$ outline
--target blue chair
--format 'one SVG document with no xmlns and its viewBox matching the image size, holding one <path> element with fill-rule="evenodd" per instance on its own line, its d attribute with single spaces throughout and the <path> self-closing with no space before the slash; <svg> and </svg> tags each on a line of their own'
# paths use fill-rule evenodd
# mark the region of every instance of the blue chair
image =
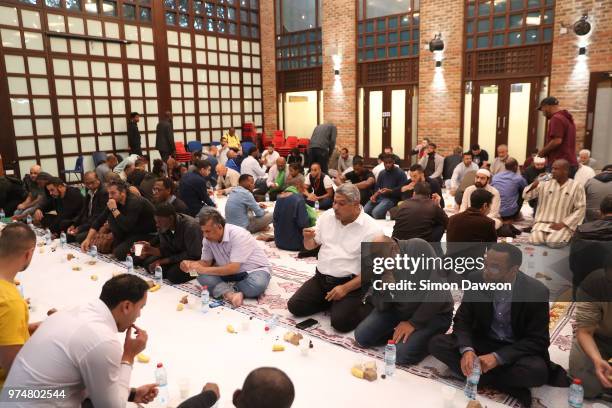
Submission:
<svg viewBox="0 0 612 408">
<path fill-rule="evenodd" d="M 191 141 L 187 143 L 187 150 L 192 153 L 195 152 L 201 151 L 203 150 L 203 146 L 201 142 L 199 141 Z"/>
<path fill-rule="evenodd" d="M 61 173 L 65 175 L 68 175 L 68 179 L 66 180 L 69 184 L 70 180 L 70 175 L 74 174 L 75 175 L 80 175 L 82 181 L 83 177 L 83 156 L 79 155 L 76 161 L 75 168 L 72 170 L 62 170 Z"/>
<path fill-rule="evenodd" d="M 252 147 L 255 147 L 255 144 L 252 142 L 247 141 L 241 143 L 242 147 L 242 151 L 244 156 L 246 157 L 248 155 L 249 151 Z"/>
<path fill-rule="evenodd" d="M 94 163 L 94 167 L 96 167 L 101 163 L 105 161 L 106 161 L 107 156 L 108 155 L 104 152 L 97 151 L 92 154 L 93 161 Z"/>
</svg>

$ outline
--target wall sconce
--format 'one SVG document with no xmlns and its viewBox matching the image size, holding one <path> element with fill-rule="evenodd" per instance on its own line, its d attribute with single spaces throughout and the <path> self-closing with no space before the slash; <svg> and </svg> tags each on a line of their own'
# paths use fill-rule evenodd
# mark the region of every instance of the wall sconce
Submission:
<svg viewBox="0 0 612 408">
<path fill-rule="evenodd" d="M 574 23 L 573 28 L 574 31 L 577 36 L 584 36 L 590 33 L 591 29 L 591 25 L 589 21 L 588 20 L 588 15 L 584 14 L 579 20 Z"/>
<path fill-rule="evenodd" d="M 442 53 L 444 49 L 444 43 L 441 37 L 441 33 L 439 33 L 434 35 L 434 37 L 429 43 L 429 50 L 433 53 L 435 62 L 435 66 L 438 68 L 442 66 Z"/>
<path fill-rule="evenodd" d="M 334 76 L 335 74 L 335 79 L 339 79 L 340 73 L 340 69 L 342 58 L 340 54 L 337 53 L 332 55 L 333 66 Z"/>
</svg>

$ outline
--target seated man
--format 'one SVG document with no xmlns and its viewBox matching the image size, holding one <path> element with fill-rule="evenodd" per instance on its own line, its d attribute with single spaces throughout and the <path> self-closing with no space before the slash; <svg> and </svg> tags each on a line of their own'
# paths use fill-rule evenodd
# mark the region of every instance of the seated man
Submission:
<svg viewBox="0 0 612 408">
<path fill-rule="evenodd" d="M 244 382 L 242 388 L 235 391 L 232 398 L 233 405 L 238 408 L 290 408 L 294 399 L 295 393 L 293 384 L 288 376 L 282 371 L 276 368 L 268 367 L 260 367 L 250 372 Z M 202 393 L 187 400 L 178 406 L 178 408 L 213 408 L 220 397 L 219 388 L 215 383 L 207 383 L 204 387 Z"/>
<path fill-rule="evenodd" d="M 244 297 L 251 298 L 256 298 L 263 294 L 267 287 L 270 280 L 270 266 L 269 261 L 263 249 L 248 231 L 240 227 L 226 223 L 224 218 L 216 211 L 210 210 L 201 214 L 199 222 L 204 236 L 201 261 L 183 261 L 180 265 L 183 272 L 196 272 L 198 281 L 202 286 L 206 286 L 214 298 L 222 298 L 230 303 L 235 307 L 242 305 Z M 230 283 L 234 283 L 233 287 Z"/>
<path fill-rule="evenodd" d="M 5 217 L 12 217 L 19 204 L 23 201 L 26 196 L 26 192 L 21 180 L 12 176 L 0 176 L 0 207 L 5 213 Z"/>
<path fill-rule="evenodd" d="M 149 384 L 136 388 L 130 388 L 130 378 L 135 357 L 145 349 L 148 337 L 146 332 L 133 324 L 146 303 L 149 285 L 137 275 L 122 274 L 108 280 L 103 286 L 100 298 L 75 309 L 57 312 L 38 328 L 36 334 L 25 344 L 14 362 L 6 382 L 2 398 L 6 398 L 6 391 L 13 387 L 61 389 L 67 394 L 60 404 L 67 407 L 80 407 L 86 395 L 89 400 L 84 403 L 99 407 L 125 407 L 127 401 L 145 404 L 154 400 L 157 394 L 157 384 Z M 30 402 L 11 404 L 16 407 L 32 406 Z M 121 332 L 126 332 L 124 341 L 120 342 L 117 335 Z"/>
<path fill-rule="evenodd" d="M 268 170 L 274 166 L 279 158 L 280 158 L 280 154 L 276 151 L 275 152 L 275 148 L 274 144 L 270 144 L 263 153 L 261 159 L 262 165 L 264 165 Z"/>
<path fill-rule="evenodd" d="M 13 214 L 13 220 L 20 220 L 27 217 L 27 215 L 31 215 L 39 208 L 45 204 L 45 194 L 39 186 L 36 180 L 41 171 L 41 167 L 39 165 L 35 165 L 30 168 L 29 174 L 24 177 L 23 184 L 27 195 L 24 201 L 19 204 Z"/>
<path fill-rule="evenodd" d="M 200 160 L 195 163 L 196 170 L 185 174 L 182 177 L 179 186 L 179 196 L 187 206 L 187 215 L 193 216 L 197 215 L 201 208 L 205 205 L 215 207 L 216 205 L 211 199 L 208 193 L 208 186 L 206 178 L 210 175 L 211 165 L 207 160 Z"/>
<path fill-rule="evenodd" d="M 87 191 L 85 196 L 82 210 L 78 216 L 73 219 L 70 226 L 66 231 L 68 242 L 76 242 L 80 244 L 86 238 L 90 228 L 97 218 L 100 217 L 106 208 L 108 200 L 108 193 L 98 178 L 95 171 L 85 172 L 83 179 Z"/>
<path fill-rule="evenodd" d="M 179 213 L 185 214 L 188 212 L 188 208 L 186 204 L 179 198 L 174 194 L 174 190 L 175 186 L 173 181 L 169 177 L 160 178 L 155 181 L 152 191 L 153 193 L 153 203 L 157 204 L 166 203 L 170 204 L 178 214 Z"/>
<path fill-rule="evenodd" d="M 385 345 L 388 340 L 394 340 L 396 345 L 396 363 L 404 365 L 417 364 L 428 355 L 428 343 L 433 336 L 446 333 L 452 321 L 453 305 L 451 292 L 439 293 L 440 301 L 434 301 L 420 295 L 425 291 L 411 293 L 412 300 L 392 302 L 386 300 L 383 291 L 373 291 L 372 300 L 374 308 L 367 318 L 361 322 L 355 331 L 355 340 L 363 347 L 371 347 Z M 424 256 L 432 259 L 436 257 L 434 250 L 427 242 L 419 239 L 402 240 L 398 241 L 382 235 L 373 241 L 382 243 L 388 257 L 398 255 L 413 258 Z M 397 281 L 406 280 L 406 273 L 413 275 L 407 279 L 414 281 L 430 280 L 432 276 L 432 271 L 422 267 L 417 270 L 405 271 L 386 271 L 382 278 Z"/>
<path fill-rule="evenodd" d="M 287 167 L 285 158 L 279 157 L 273 165 L 269 169 L 267 181 L 268 192 L 270 197 L 270 201 L 275 201 L 278 194 L 284 191 L 289 173 Z"/>
<path fill-rule="evenodd" d="M 316 213 L 313 208 L 307 205 L 302 194 L 304 186 L 304 177 L 300 175 L 291 179 L 287 184 L 286 190 L 278 195 L 273 214 L 274 232 L 274 238 L 277 248 L 292 251 L 304 251 L 302 235 L 302 229 L 313 226 L 316 222 Z"/>
<path fill-rule="evenodd" d="M 362 211 L 360 204 L 360 192 L 354 185 L 345 184 L 339 187 L 334 198 L 334 211 L 326 211 L 318 219 L 315 227 L 303 229 L 305 250 L 312 250 L 320 245 L 315 276 L 307 281 L 302 286 L 290 299 L 287 304 L 288 310 L 298 318 L 331 309 L 331 326 L 341 332 L 350 332 L 371 312 L 371 305 L 362 303 L 361 278 L 361 244 L 383 234 L 382 230 L 378 223 Z"/>
<path fill-rule="evenodd" d="M 444 186 L 448 189 L 450 189 L 452 176 L 456 166 L 462 162 L 462 149 L 459 145 L 453 149 L 453 154 L 449 155 L 444 158 L 443 173 Z"/>
<path fill-rule="evenodd" d="M 240 176 L 239 172 L 226 166 L 222 164 L 217 164 L 217 175 L 218 175 L 216 188 L 217 194 L 224 195 L 228 195 L 231 190 L 238 185 L 238 181 Z"/>
<path fill-rule="evenodd" d="M 492 175 L 494 176 L 498 174 L 507 170 L 507 165 L 506 167 L 507 162 L 510 157 L 508 153 L 508 146 L 505 144 L 500 144 L 497 148 L 497 156 L 493 162 L 490 170 Z M 518 161 L 515 172 L 515 173 L 520 175 L 518 165 Z"/>
<path fill-rule="evenodd" d="M 467 173 L 472 171 L 475 172 L 479 169 L 479 165 L 473 162 L 473 156 L 471 150 L 463 153 L 462 159 L 461 163 L 457 165 L 453 171 L 451 179 L 451 194 L 455 193 L 459 187 L 464 177 Z"/>
<path fill-rule="evenodd" d="M 419 238 L 431 242 L 440 242 L 448 223 L 448 217 L 437 200 L 431 198 L 431 194 L 430 185 L 424 182 L 417 182 L 414 187 L 412 198 L 405 201 L 392 214 L 395 221 L 392 237 L 401 240 L 405 240 L 413 238 Z"/>
<path fill-rule="evenodd" d="M 441 187 L 442 181 L 442 176 L 444 164 L 444 157 L 436 152 L 437 146 L 435 143 L 430 142 L 426 149 L 426 154 L 420 159 L 418 164 L 420 164 L 423 170 L 426 177 L 436 181 Z"/>
<path fill-rule="evenodd" d="M 532 160 L 532 164 L 523 171 L 523 176 L 525 180 L 527 185 L 531 184 L 537 179 L 541 177 L 545 177 L 547 173 L 546 164 L 546 159 L 536 155 Z M 534 198 L 528 201 L 529 206 L 534 210 L 534 215 L 537 207 L 538 199 Z"/>
<path fill-rule="evenodd" d="M 319 202 L 319 209 L 326 210 L 332 207 L 334 194 L 332 179 L 327 174 L 323 173 L 319 163 L 312 163 L 310 167 L 310 172 L 305 179 L 305 188 L 307 192 L 306 196 L 307 204 L 314 207 L 315 200 Z"/>
<path fill-rule="evenodd" d="M 466 211 L 471 205 L 471 194 L 477 189 L 484 189 L 490 192 L 493 196 L 493 198 L 491 206 L 487 216 L 494 221 L 496 230 L 502 226 L 502 223 L 499 211 L 500 211 L 500 193 L 496 188 L 490 185 L 491 175 L 489 171 L 483 168 L 481 168 L 476 172 L 475 181 L 473 185 L 466 188 L 463 197 L 460 207 L 460 212 Z"/>
<path fill-rule="evenodd" d="M 523 190 L 527 184 L 524 178 L 518 172 L 518 162 L 513 158 L 506 158 L 505 163 L 505 170 L 499 171 L 494 177 L 490 185 L 499 192 L 500 198 L 500 215 L 503 220 L 512 220 L 519 216 L 523 202 L 522 196 Z"/>
<path fill-rule="evenodd" d="M 374 185 L 377 183 L 373 173 L 364 166 L 364 162 L 362 156 L 354 156 L 352 163 L 353 170 L 345 174 L 339 174 L 338 179 L 341 183 L 349 181 L 359 189 L 361 198 L 360 201 L 361 205 L 366 205 L 369 201 L 373 193 Z"/>
<path fill-rule="evenodd" d="M 295 163 L 299 165 L 299 167 L 303 167 L 303 158 L 298 147 L 292 149 L 288 157 L 287 158 L 287 163 L 291 165 L 291 164 Z"/>
<path fill-rule="evenodd" d="M 531 407 L 531 394 L 529 388 L 547 384 L 567 387 L 566 374 L 562 368 L 551 362 L 548 352 L 549 342 L 549 291 L 543 284 L 521 272 L 522 254 L 520 249 L 510 244 L 496 243 L 487 252 L 484 271 L 475 274 L 474 281 L 481 282 L 512 283 L 511 291 L 466 291 L 455 316 L 452 334 L 442 334 L 433 338 L 429 345 L 430 353 L 449 367 L 454 374 L 462 377 L 471 375 L 475 358 L 479 360 L 482 372 L 479 385 L 491 387 L 507 393 L 516 398 L 526 407 Z"/>
<path fill-rule="evenodd" d="M 272 221 L 272 214 L 265 211 L 266 204 L 262 203 L 257 203 L 253 195 L 255 184 L 253 177 L 244 173 L 239 179 L 239 186 L 233 189 L 229 194 L 225 208 L 225 212 L 226 222 L 247 229 L 249 232 L 254 233 L 267 229 Z"/>
<path fill-rule="evenodd" d="M 585 221 L 593 221 L 599 219 L 601 215 L 599 211 L 600 204 L 604 198 L 612 194 L 612 165 L 606 165 L 600 174 L 587 181 L 585 185 L 586 207 L 586 212 Z"/>
<path fill-rule="evenodd" d="M 287 179 L 287 182 L 293 178 L 299 176 L 304 176 L 304 170 L 302 166 L 300 164 L 296 163 L 292 163 L 287 167 L 289 167 Z"/>
<path fill-rule="evenodd" d="M 130 171 L 127 177 L 127 182 L 134 186 L 139 186 L 148 174 L 147 169 L 147 161 L 142 158 L 138 158 L 134 164 L 134 170 Z M 127 175 L 127 170 L 125 170 L 125 171 Z"/>
<path fill-rule="evenodd" d="M 569 178 L 569 163 L 562 158 L 554 162 L 552 166 L 552 179 L 544 182 L 537 180 L 527 187 L 522 197 L 527 200 L 539 198 L 535 219 L 529 239 L 532 244 L 540 245 L 544 244 L 553 247 L 562 247 L 568 243 L 577 227 L 584 219 L 586 205 L 584 187 Z"/>
<path fill-rule="evenodd" d="M 441 208 L 445 208 L 445 204 L 442 192 L 441 187 L 438 181 L 425 175 L 424 168 L 419 164 L 414 164 L 409 169 L 409 174 L 410 178 L 399 190 L 399 194 L 402 200 L 409 200 L 413 195 L 414 186 L 420 182 L 428 183 L 431 193 L 429 198 L 437 200 Z"/>
<path fill-rule="evenodd" d="M 375 193 L 371 196 L 370 201 L 364 206 L 364 211 L 376 219 L 385 219 L 387 212 L 392 208 L 397 205 L 399 198 L 397 192 L 407 181 L 406 173 L 400 168 L 395 166 L 395 162 L 393 156 L 386 154 L 383 158 L 384 169 L 378 175 L 375 188 Z"/>
<path fill-rule="evenodd" d="M 106 209 L 93 223 L 86 238 L 81 245 L 82 251 L 87 252 L 95 235 L 102 226 L 107 222 L 113 235 L 113 254 L 119 261 L 124 261 L 134 242 L 148 240 L 156 230 L 155 223 L 153 216 L 154 208 L 149 201 L 128 191 L 128 185 L 124 182 L 120 180 L 108 182 L 107 187 L 109 198 Z"/>
<path fill-rule="evenodd" d="M 36 236 L 32 229 L 22 223 L 12 223 L 5 227 L 0 233 L 0 283 L 0 392 L 15 358 L 19 351 L 36 329 L 38 324 L 29 322 L 28 305 L 15 284 L 15 279 L 18 273 L 27 270 L 36 247 Z"/>
<path fill-rule="evenodd" d="M 52 197 L 51 204 L 48 208 L 49 211 L 55 211 L 56 215 L 47 213 L 43 215 L 43 210 L 37 209 L 34 215 L 34 219 L 41 222 L 42 227 L 50 229 L 53 234 L 59 234 L 66 231 L 72 224 L 74 219 L 80 214 L 83 207 L 84 201 L 83 197 L 77 188 L 66 185 L 64 181 L 58 178 L 54 178 L 49 181 L 46 187 Z"/>
<path fill-rule="evenodd" d="M 227 159 L 226 164 L 225 162 L 226 167 L 230 168 L 240 173 L 241 169 L 242 158 L 243 157 L 238 155 L 239 150 L 234 148 L 230 148 L 227 154 Z"/>
<path fill-rule="evenodd" d="M 99 180 L 104 180 L 107 173 L 112 172 L 117 165 L 118 165 L 118 161 L 117 157 L 113 154 L 109 154 L 106 156 L 106 160 L 99 163 L 95 170 Z"/>
<path fill-rule="evenodd" d="M 260 165 L 259 158 L 260 154 L 258 148 L 253 146 L 249 149 L 248 156 L 242 162 L 240 167 L 242 175 L 246 174 L 252 176 L 255 181 L 255 189 L 257 194 L 264 194 L 267 190 L 267 175 L 265 169 Z"/>
<path fill-rule="evenodd" d="M 196 219 L 184 214 L 177 213 L 172 205 L 164 202 L 156 205 L 154 214 L 157 230 L 159 235 L 149 242 L 141 241 L 134 243 L 143 245 L 141 256 L 137 258 L 137 262 L 143 265 L 152 274 L 156 266 L 161 266 L 164 278 L 169 280 L 174 284 L 184 283 L 194 278 L 180 269 L 180 263 L 184 260 L 196 260 L 200 259 L 202 248 L 202 233 Z"/>
<path fill-rule="evenodd" d="M 607 393 L 608 399 L 612 394 L 612 367 L 608 361 L 612 356 L 612 304 L 611 300 L 612 288 L 612 265 L 608 262 L 605 266 L 589 275 L 582 283 L 578 290 L 575 316 L 576 324 L 576 330 L 569 358 L 569 374 L 574 378 L 581 378 L 584 389 L 584 397 L 589 398 L 595 398 Z"/>
<path fill-rule="evenodd" d="M 338 160 L 338 164 L 337 169 L 338 175 L 342 175 L 345 172 L 353 167 L 353 157 L 349 155 L 349 150 L 345 147 L 341 149 L 341 151 L 340 156 Z"/>
</svg>

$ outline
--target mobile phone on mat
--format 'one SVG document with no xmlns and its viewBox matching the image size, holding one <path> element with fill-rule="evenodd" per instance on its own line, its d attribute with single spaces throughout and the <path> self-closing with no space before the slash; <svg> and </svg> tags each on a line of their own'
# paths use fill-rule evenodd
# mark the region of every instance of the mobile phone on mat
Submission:
<svg viewBox="0 0 612 408">
<path fill-rule="evenodd" d="M 296 328 L 303 330 L 304 330 L 317 324 L 318 324 L 318 321 L 312 318 L 310 318 L 308 319 L 303 321 L 296 324 Z"/>
</svg>

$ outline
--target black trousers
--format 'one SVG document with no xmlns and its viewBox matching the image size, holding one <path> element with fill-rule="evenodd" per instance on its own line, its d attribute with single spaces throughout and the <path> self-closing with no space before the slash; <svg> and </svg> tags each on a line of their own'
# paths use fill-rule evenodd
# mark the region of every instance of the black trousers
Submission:
<svg viewBox="0 0 612 408">
<path fill-rule="evenodd" d="M 329 152 L 327 149 L 317 148 L 309 148 L 309 166 L 313 163 L 319 163 L 323 173 L 328 174 Z"/>
<path fill-rule="evenodd" d="M 42 228 L 49 228 L 52 233 L 58 235 L 63 231 L 66 231 L 68 227 L 72 224 L 72 220 L 64 219 L 57 215 L 51 214 L 45 214 L 41 221 Z"/>
<path fill-rule="evenodd" d="M 480 384 L 505 391 L 509 388 L 528 388 L 541 386 L 547 384 L 549 374 L 547 362 L 541 356 L 524 356 L 512 364 L 501 365 L 481 375 Z M 429 344 L 429 353 L 448 366 L 457 375 L 464 377 L 461 370 L 461 356 L 456 338 L 453 334 L 433 336 Z M 478 356 L 496 351 L 508 344 L 486 338 L 475 339 L 475 349 Z"/>
<path fill-rule="evenodd" d="M 168 159 L 171 155 L 173 153 L 166 151 L 159 151 L 161 158 L 162 159 L 164 163 L 166 163 Z"/>
<path fill-rule="evenodd" d="M 337 301 L 327 301 L 325 298 L 326 294 L 336 286 L 343 284 L 352 279 L 352 277 L 342 278 L 334 278 L 328 275 L 323 275 L 317 271 L 314 277 L 305 282 L 302 286 L 289 300 L 287 305 L 290 312 L 297 317 L 302 317 L 311 315 L 326 310 L 331 310 L 331 325 L 337 330 L 341 332 L 348 332 L 354 330 L 360 322 L 368 316 L 372 309 L 370 304 L 362 302 L 362 293 L 360 289 L 350 292 L 343 298 Z"/>
<path fill-rule="evenodd" d="M 127 255 L 131 250 L 134 243 L 138 241 L 147 241 L 151 239 L 151 234 L 132 234 L 118 239 L 116 235 L 114 235 L 113 249 L 113 253 L 114 257 L 120 261 L 124 261 Z"/>
<path fill-rule="evenodd" d="M 184 272 L 180 269 L 180 263 L 174 263 L 172 264 L 162 265 L 163 277 L 164 279 L 168 279 L 171 283 L 175 284 L 179 284 L 187 282 L 193 279 L 188 273 Z M 161 258 L 154 256 L 144 258 L 136 258 L 136 264 L 143 266 L 146 270 L 150 272 L 149 267 L 151 264 Z"/>
</svg>

